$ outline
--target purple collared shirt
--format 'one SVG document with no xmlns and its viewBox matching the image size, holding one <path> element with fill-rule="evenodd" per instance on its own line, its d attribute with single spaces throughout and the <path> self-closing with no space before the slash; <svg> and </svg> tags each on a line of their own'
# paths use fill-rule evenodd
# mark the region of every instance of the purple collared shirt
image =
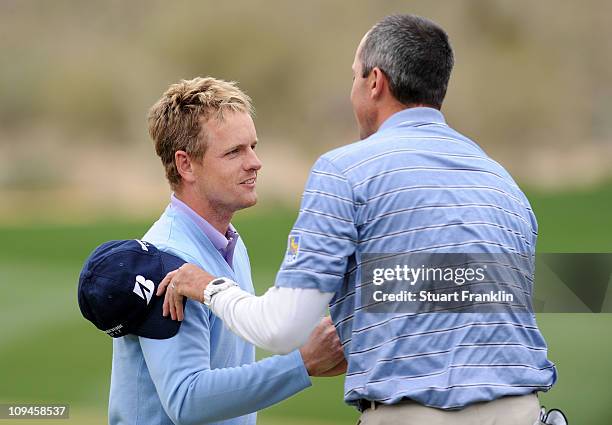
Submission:
<svg viewBox="0 0 612 425">
<path fill-rule="evenodd" d="M 224 236 L 216 229 L 206 220 L 189 207 L 189 206 L 176 197 L 174 193 L 171 196 L 171 207 L 180 211 L 189 217 L 211 242 L 228 264 L 233 270 L 233 259 L 234 251 L 239 235 L 230 222 L 227 232 Z"/>
</svg>

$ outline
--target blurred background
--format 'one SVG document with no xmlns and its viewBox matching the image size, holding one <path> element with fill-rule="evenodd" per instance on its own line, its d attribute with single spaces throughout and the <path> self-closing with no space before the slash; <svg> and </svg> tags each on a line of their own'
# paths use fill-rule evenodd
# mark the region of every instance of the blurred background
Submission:
<svg viewBox="0 0 612 425">
<path fill-rule="evenodd" d="M 414 13 L 431 18 L 448 31 L 457 61 L 443 110 L 450 125 L 473 139 L 510 171 L 529 197 L 540 223 L 539 252 L 612 252 L 612 54 L 607 44 L 612 37 L 612 3 L 602 0 L 574 2 L 510 0 L 394 1 L 163 1 L 1 1 L 0 10 L 0 402 L 54 402 L 71 404 L 71 424 L 103 424 L 106 416 L 112 342 L 81 317 L 76 302 L 76 283 L 83 260 L 101 241 L 140 237 L 166 206 L 170 192 L 147 132 L 146 113 L 167 86 L 181 79 L 210 75 L 237 82 L 255 101 L 260 159 L 265 163 L 258 180 L 259 206 L 237 214 L 235 222 L 250 251 L 257 291 L 261 294 L 274 280 L 310 166 L 323 151 L 358 139 L 350 105 L 351 65 L 358 42 L 371 25 L 389 13 Z M 560 375 L 557 385 L 540 399 L 545 406 L 565 409 L 572 423 L 612 424 L 611 315 L 602 314 L 543 314 L 537 317 Z M 342 379 L 320 379 L 311 388 L 281 404 L 261 412 L 259 424 L 354 424 L 358 414 L 342 403 Z"/>
</svg>

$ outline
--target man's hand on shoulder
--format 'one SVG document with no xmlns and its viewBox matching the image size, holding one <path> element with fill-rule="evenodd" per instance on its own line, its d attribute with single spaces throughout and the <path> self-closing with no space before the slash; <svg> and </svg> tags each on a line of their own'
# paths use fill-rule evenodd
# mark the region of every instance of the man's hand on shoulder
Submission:
<svg viewBox="0 0 612 425">
<path fill-rule="evenodd" d="M 165 292 L 165 297 L 163 307 L 163 316 L 170 314 L 172 319 L 182 321 L 184 317 L 183 310 L 183 302 L 184 296 L 203 303 L 203 295 L 208 283 L 214 280 L 214 276 L 194 264 L 185 263 L 178 269 L 167 274 L 160 284 L 156 293 L 157 296 L 161 296 Z"/>
<path fill-rule="evenodd" d="M 346 372 L 347 365 L 339 338 L 330 316 L 328 316 L 323 318 L 311 334 L 305 345 L 300 348 L 300 352 L 306 368 L 310 376 L 326 377 L 339 375 Z"/>
</svg>

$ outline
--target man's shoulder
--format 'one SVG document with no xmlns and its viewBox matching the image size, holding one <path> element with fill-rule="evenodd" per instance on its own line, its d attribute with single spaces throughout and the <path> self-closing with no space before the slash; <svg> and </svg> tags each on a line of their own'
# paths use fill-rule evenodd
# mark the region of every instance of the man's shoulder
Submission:
<svg viewBox="0 0 612 425">
<path fill-rule="evenodd" d="M 199 230 L 187 217 L 169 207 L 155 223 L 151 226 L 142 239 L 152 244 L 162 251 L 175 255 L 187 262 L 203 268 L 214 274 L 219 268 L 218 256 L 214 247 L 206 235 Z M 241 266 L 245 264 L 250 268 L 246 247 L 240 237 L 237 242 L 234 258 Z"/>
<path fill-rule="evenodd" d="M 159 250 L 170 253 L 177 256 L 185 261 L 196 264 L 200 263 L 192 253 L 198 252 L 195 239 L 191 234 L 189 227 L 185 225 L 178 214 L 173 213 L 171 208 L 167 208 L 157 221 L 152 225 L 142 238 L 144 240 L 156 246 Z"/>
<path fill-rule="evenodd" d="M 345 179 L 348 173 L 355 165 L 364 160 L 368 154 L 372 142 L 368 139 L 364 139 L 335 148 L 326 152 L 318 157 L 310 171 L 311 177 L 314 175 L 326 175 L 341 179 Z"/>
<path fill-rule="evenodd" d="M 364 139 L 352 142 L 329 151 L 320 156 L 314 167 L 332 167 L 343 173 L 355 169 L 362 163 L 372 157 L 374 157 L 393 149 L 395 144 L 403 137 L 410 137 L 412 134 L 412 129 L 408 128 L 401 131 L 379 131 Z"/>
</svg>

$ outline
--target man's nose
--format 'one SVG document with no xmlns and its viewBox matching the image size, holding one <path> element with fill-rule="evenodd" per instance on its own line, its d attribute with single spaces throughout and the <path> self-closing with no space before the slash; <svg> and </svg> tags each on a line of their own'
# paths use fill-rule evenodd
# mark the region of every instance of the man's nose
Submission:
<svg viewBox="0 0 612 425">
<path fill-rule="evenodd" d="M 262 165 L 262 164 L 257 155 L 253 149 L 250 149 L 246 165 L 246 169 L 251 170 L 257 170 L 261 169 Z"/>
</svg>

